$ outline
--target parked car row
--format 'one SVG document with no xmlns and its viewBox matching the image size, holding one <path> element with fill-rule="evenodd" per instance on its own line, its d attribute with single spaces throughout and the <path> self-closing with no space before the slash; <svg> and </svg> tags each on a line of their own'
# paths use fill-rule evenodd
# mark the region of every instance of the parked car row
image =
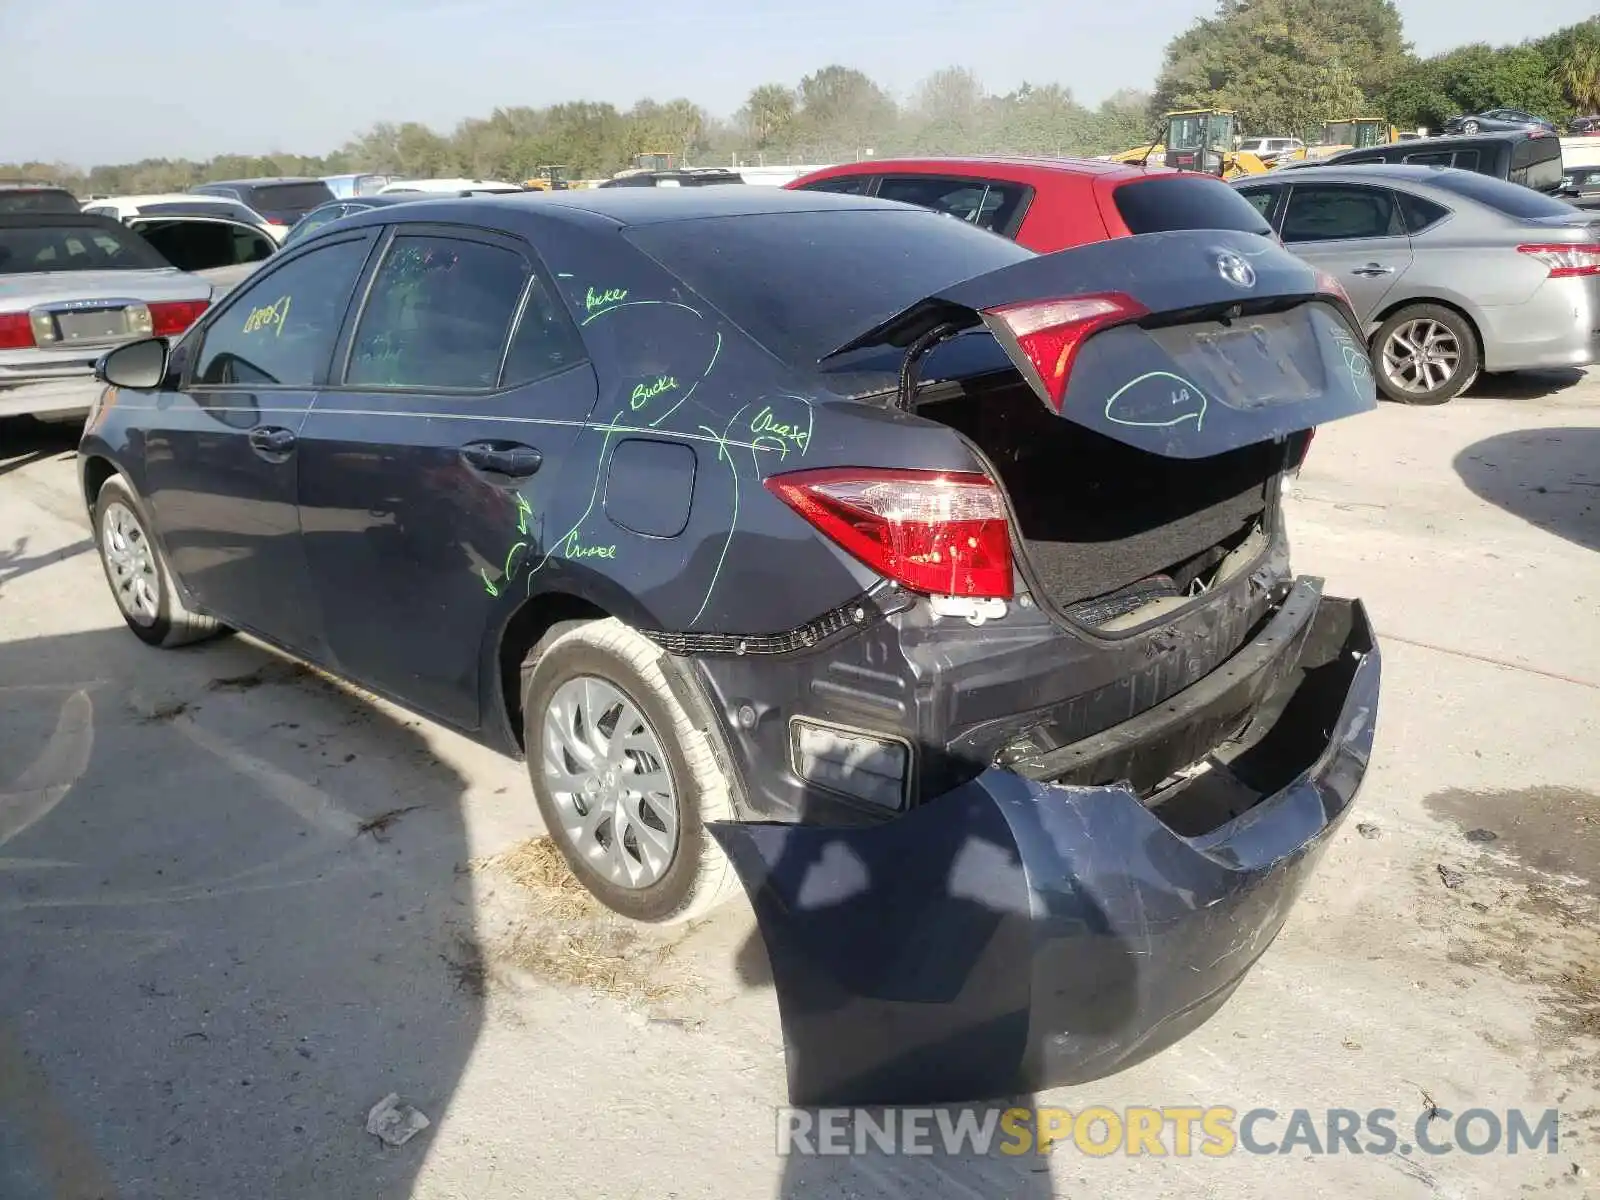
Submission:
<svg viewBox="0 0 1600 1200">
<path fill-rule="evenodd" d="M 1291 173 L 1251 176 L 1226 184 L 1209 175 L 1096 161 L 1015 159 L 896 160 L 842 165 L 812 173 L 788 186 L 796 190 L 845 192 L 919 204 L 1002 235 L 1042 254 L 1111 238 L 1176 229 L 1229 229 L 1274 237 L 1339 283 L 1354 306 L 1385 397 L 1413 404 L 1443 404 L 1470 386 L 1479 373 L 1589 364 L 1600 358 L 1600 224 L 1573 204 L 1533 189 L 1554 169 L 1556 187 L 1563 187 L 1557 139 L 1498 134 L 1476 139 L 1429 139 L 1336 156 L 1328 166 L 1297 166 Z M 1581 197 L 1590 175 L 1570 177 L 1566 190 Z M 1482 167 L 1505 172 L 1530 186 L 1479 173 Z"/>
<path fill-rule="evenodd" d="M 241 630 L 527 762 L 533 801 L 576 878 L 614 910 L 645 922 L 683 921 L 745 884 L 770 951 L 797 1103 L 872 1103 L 990 1096 L 1115 1071 L 1170 1044 L 1218 1008 L 1274 937 L 1361 783 L 1373 740 L 1381 668 L 1364 608 L 1291 573 L 1279 495 L 1318 425 L 1372 409 L 1376 398 L 1357 320 L 1336 283 L 1277 244 L 1256 208 L 1217 180 L 1088 172 L 1072 181 L 1100 224 L 1136 229 L 1044 255 L 979 226 L 1021 230 L 1050 183 L 968 185 L 960 219 L 868 195 L 753 187 L 621 188 L 387 203 L 331 221 L 290 243 L 180 336 L 124 344 L 97 366 L 107 389 L 80 442 L 79 478 L 112 595 L 132 633 L 158 647 Z M 1138 965 L 1137 987 L 1106 989 L 1106 955 Z M 1191 215 L 1225 212 L 1233 227 L 1173 220 L 1163 196 Z M 938 979 L 905 965 L 938 946 Z"/>
</svg>

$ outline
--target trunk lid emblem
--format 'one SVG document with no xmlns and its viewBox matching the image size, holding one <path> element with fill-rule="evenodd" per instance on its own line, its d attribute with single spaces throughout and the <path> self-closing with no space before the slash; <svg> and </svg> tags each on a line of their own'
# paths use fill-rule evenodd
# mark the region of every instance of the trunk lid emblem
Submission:
<svg viewBox="0 0 1600 1200">
<path fill-rule="evenodd" d="M 1219 273 L 1223 279 L 1241 288 L 1253 288 L 1256 282 L 1256 274 L 1253 268 L 1242 256 L 1230 251 L 1223 251 L 1217 255 L 1216 262 Z"/>
</svg>

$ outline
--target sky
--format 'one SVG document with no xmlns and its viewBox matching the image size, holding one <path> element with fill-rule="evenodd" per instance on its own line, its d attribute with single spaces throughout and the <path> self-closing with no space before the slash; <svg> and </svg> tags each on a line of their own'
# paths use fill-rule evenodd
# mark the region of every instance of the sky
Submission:
<svg viewBox="0 0 1600 1200">
<path fill-rule="evenodd" d="M 496 106 L 541 106 L 569 100 L 609 101 L 624 109 L 638 99 L 685 96 L 720 115 L 732 114 L 759 83 L 794 82 L 834 61 L 860 69 L 903 98 L 930 72 L 951 65 L 967 66 L 995 93 L 1025 82 L 1061 82 L 1090 105 L 1123 87 L 1150 87 L 1169 38 L 1215 7 L 1215 0 L 939 0 L 586 0 L 281 0 L 258 6 L 227 0 L 165 0 L 155 5 L 109 0 L 0 0 L 0 162 L 49 161 L 82 166 L 152 157 L 206 158 L 223 152 L 325 154 L 379 121 L 421 121 L 445 133 L 463 118 L 488 115 Z M 1398 0 L 1408 35 L 1424 56 L 1464 42 L 1514 43 L 1590 17 L 1594 0 L 1521 0 L 1515 5 L 1438 0 Z"/>
</svg>

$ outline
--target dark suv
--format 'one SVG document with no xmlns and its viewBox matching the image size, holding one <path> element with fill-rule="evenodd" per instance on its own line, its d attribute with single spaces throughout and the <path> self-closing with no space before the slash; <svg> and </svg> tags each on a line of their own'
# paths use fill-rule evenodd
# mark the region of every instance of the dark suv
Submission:
<svg viewBox="0 0 1600 1200">
<path fill-rule="evenodd" d="M 1379 660 L 1363 608 L 1290 571 L 1279 496 L 1318 424 L 1375 407 L 1373 377 L 1352 312 L 1336 284 L 1254 232 L 1157 232 L 1045 256 L 930 211 L 868 198 L 746 187 L 423 200 L 345 217 L 286 249 L 175 343 L 137 342 L 101 362 L 114 396 L 92 414 L 81 443 L 80 478 L 110 585 L 132 632 L 160 646 L 239 628 L 526 761 L 540 815 L 576 876 L 611 908 L 645 921 L 683 920 L 745 883 L 773 962 L 798 1103 L 986 1096 L 1117 1069 L 1166 1045 L 1217 1008 L 1272 939 L 1363 778 L 1376 716 Z"/>
<path fill-rule="evenodd" d="M 0 181 L 0 214 L 40 214 L 75 215 L 81 211 L 81 205 L 71 192 L 58 186 L 24 181 Z"/>
<path fill-rule="evenodd" d="M 1407 140 L 1369 149 L 1346 151 L 1316 163 L 1308 162 L 1304 165 L 1355 165 L 1373 163 L 1400 163 L 1419 166 L 1444 166 L 1467 170 L 1516 183 L 1546 193 L 1555 193 L 1562 184 L 1563 163 L 1560 139 L 1553 134 L 1536 130 Z"/>
<path fill-rule="evenodd" d="M 263 217 L 269 225 L 291 227 L 309 211 L 334 199 L 334 194 L 325 182 L 319 179 L 282 177 L 210 182 L 197 185 L 189 189 L 194 194 L 226 197 L 238 200 Z"/>
</svg>

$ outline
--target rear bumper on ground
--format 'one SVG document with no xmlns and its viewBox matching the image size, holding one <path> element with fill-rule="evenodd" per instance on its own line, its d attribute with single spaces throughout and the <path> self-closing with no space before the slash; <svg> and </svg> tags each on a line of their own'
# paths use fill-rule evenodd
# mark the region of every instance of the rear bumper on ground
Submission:
<svg viewBox="0 0 1600 1200">
<path fill-rule="evenodd" d="M 770 959 L 785 1032 L 791 1101 L 798 1104 L 942 1103 L 989 1098 L 1104 1077 L 1170 1046 L 1218 1009 L 1276 935 L 1332 833 L 1346 816 L 1365 773 L 1374 733 L 1381 667 L 1371 627 L 1360 602 L 1321 598 L 1302 621 L 1304 634 L 1272 656 L 1292 663 L 1255 702 L 1255 721 L 1222 752 L 1229 762 L 1159 793 L 1154 807 L 1128 786 L 1050 786 L 997 767 L 891 821 L 867 827 L 720 823 L 712 827 L 752 897 Z M 1164 718 L 1169 736 L 1187 722 L 1206 725 L 1232 706 L 1221 687 L 1175 698 Z M 1153 736 L 1130 722 L 1122 731 L 1135 743 Z"/>
</svg>

